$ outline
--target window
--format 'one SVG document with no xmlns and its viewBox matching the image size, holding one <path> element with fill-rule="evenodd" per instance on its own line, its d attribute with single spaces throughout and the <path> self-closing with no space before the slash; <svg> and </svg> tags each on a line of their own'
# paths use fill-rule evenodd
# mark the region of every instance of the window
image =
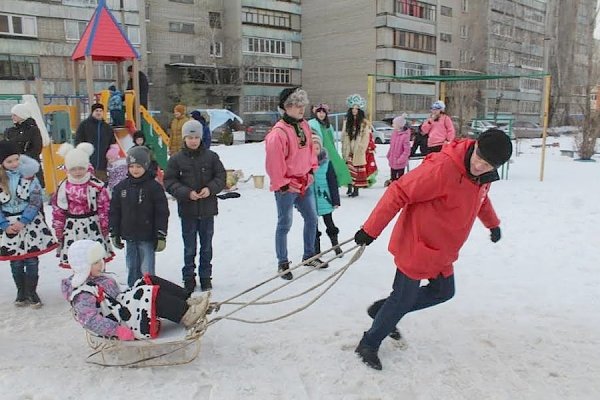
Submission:
<svg viewBox="0 0 600 400">
<path fill-rule="evenodd" d="M 290 41 L 275 39 L 252 37 L 245 37 L 243 41 L 243 53 L 263 54 L 291 57 L 292 47 Z"/>
<path fill-rule="evenodd" d="M 84 6 L 96 6 L 97 4 L 97 0 L 63 0 L 63 4 L 67 5 Z"/>
<path fill-rule="evenodd" d="M 536 22 L 543 24 L 544 22 L 544 13 L 540 11 L 528 7 L 524 7 L 524 11 L 523 16 L 525 20 Z"/>
<path fill-rule="evenodd" d="M 440 11 L 441 15 L 445 16 L 452 17 L 452 8 L 444 6 L 441 6 Z"/>
<path fill-rule="evenodd" d="M 195 56 L 191 55 L 171 54 L 170 57 L 170 63 L 180 63 L 191 64 L 195 64 Z"/>
<path fill-rule="evenodd" d="M 126 34 L 128 38 L 133 45 L 137 45 L 141 44 L 140 33 L 140 28 L 136 26 L 126 26 Z"/>
<path fill-rule="evenodd" d="M 539 114 L 540 112 L 540 102 L 532 101 L 521 101 L 519 104 L 519 110 L 521 113 L 534 114 Z"/>
<path fill-rule="evenodd" d="M 39 58 L 30 56 L 23 56 L 4 54 L 0 54 L 0 79 L 33 79 L 40 76 Z"/>
<path fill-rule="evenodd" d="M 290 69 L 285 68 L 263 67 L 254 67 L 246 70 L 244 79 L 245 83 L 253 83 L 276 84 L 290 84 Z"/>
<path fill-rule="evenodd" d="M 209 24 L 210 28 L 222 29 L 221 28 L 221 13 L 219 12 L 209 12 Z"/>
<path fill-rule="evenodd" d="M 169 30 L 170 32 L 174 32 L 192 34 L 194 33 L 194 24 L 190 23 L 176 22 L 169 22 Z"/>
<path fill-rule="evenodd" d="M 448 42 L 448 43 L 452 42 L 452 35 L 447 33 L 440 33 L 440 41 L 444 42 Z"/>
<path fill-rule="evenodd" d="M 402 14 L 424 19 L 426 20 L 435 21 L 436 13 L 436 6 L 434 5 L 414 0 L 396 0 L 395 5 L 397 14 Z"/>
<path fill-rule="evenodd" d="M 276 110 L 278 106 L 279 100 L 278 96 L 244 96 L 244 112 L 258 112 L 271 111 Z"/>
<path fill-rule="evenodd" d="M 521 78 L 520 84 L 520 88 L 525 91 L 532 91 L 541 92 L 542 90 L 543 84 L 541 79 L 525 78 Z"/>
<path fill-rule="evenodd" d="M 210 55 L 214 57 L 222 57 L 222 42 L 212 42 L 210 45 Z"/>
<path fill-rule="evenodd" d="M 405 94 L 401 94 L 399 95 L 395 95 L 393 101 L 393 106 L 395 110 L 401 110 L 408 113 L 429 112 L 430 107 L 434 100 L 434 96 L 421 95 Z"/>
<path fill-rule="evenodd" d="M 467 25 L 461 25 L 460 28 L 460 34 L 461 38 L 465 38 L 465 39 L 469 37 L 469 26 Z"/>
<path fill-rule="evenodd" d="M 468 63 L 471 61 L 471 57 L 470 52 L 469 50 L 461 49 L 460 48 L 459 55 L 459 62 L 462 64 Z"/>
<path fill-rule="evenodd" d="M 174 2 L 188 4 L 194 4 L 194 0 L 170 0 L 168 1 Z"/>
<path fill-rule="evenodd" d="M 145 2 L 145 19 L 146 21 L 150 21 L 150 15 L 151 9 L 150 4 L 149 2 Z"/>
<path fill-rule="evenodd" d="M 469 9 L 469 5 L 468 0 L 462 0 L 461 3 L 461 11 L 464 13 L 468 13 Z"/>
<path fill-rule="evenodd" d="M 283 28 L 291 29 L 291 14 L 283 12 L 243 7 L 242 10 L 242 22 L 252 24 L 265 25 Z"/>
<path fill-rule="evenodd" d="M 394 46 L 397 47 L 430 53 L 436 53 L 436 37 L 434 36 L 418 33 L 405 31 L 395 30 L 394 33 Z"/>
<path fill-rule="evenodd" d="M 65 20 L 65 34 L 66 40 L 79 40 L 82 36 L 84 32 L 87 25 L 87 21 Z"/>
<path fill-rule="evenodd" d="M 411 62 L 397 61 L 395 74 L 399 76 L 415 76 L 434 75 L 435 71 L 434 72 L 435 67 L 434 65 L 415 63 Z"/>
<path fill-rule="evenodd" d="M 452 68 L 452 64 L 451 61 L 445 60 L 440 60 L 439 63 L 440 71 L 440 75 L 450 75 L 454 72 L 453 71 L 448 70 Z"/>
<path fill-rule="evenodd" d="M 31 37 L 37 37 L 37 26 L 35 17 L 13 15 L 9 14 L 0 14 L 0 35 L 9 35 Z"/>
<path fill-rule="evenodd" d="M 94 77 L 101 80 L 117 80 L 117 65 L 113 63 L 103 63 L 99 64 L 95 63 L 94 66 Z"/>
</svg>

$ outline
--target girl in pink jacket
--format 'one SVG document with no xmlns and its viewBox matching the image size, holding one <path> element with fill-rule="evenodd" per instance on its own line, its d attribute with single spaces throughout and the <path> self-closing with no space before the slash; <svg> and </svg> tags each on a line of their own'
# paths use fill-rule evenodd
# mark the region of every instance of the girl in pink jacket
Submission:
<svg viewBox="0 0 600 400">
<path fill-rule="evenodd" d="M 405 117 L 403 116 L 394 117 L 392 124 L 394 129 L 391 139 L 387 157 L 391 172 L 390 180 L 386 182 L 386 186 L 393 181 L 397 180 L 404 174 L 409 158 L 411 146 L 410 143 L 410 129 L 406 126 Z"/>
<path fill-rule="evenodd" d="M 70 268 L 68 261 L 68 247 L 77 240 L 88 239 L 101 243 L 105 250 L 104 262 L 110 261 L 114 256 L 108 236 L 109 232 L 109 215 L 110 197 L 104 183 L 94 176 L 88 159 L 95 149 L 90 143 L 82 142 L 74 148 L 71 144 L 66 143 L 61 146 L 58 152 L 64 159 L 64 164 L 67 171 L 67 178 L 60 183 L 51 201 L 52 206 L 53 226 L 59 242 L 59 247 L 57 255 L 59 259 L 59 267 Z"/>
<path fill-rule="evenodd" d="M 429 119 L 421 125 L 422 134 L 429 134 L 427 144 L 428 148 L 427 153 L 436 152 L 441 151 L 442 145 L 450 142 L 455 139 L 455 129 L 451 118 L 445 114 L 445 105 L 443 101 L 438 100 L 433 103 L 431 109 L 431 115 Z"/>
</svg>

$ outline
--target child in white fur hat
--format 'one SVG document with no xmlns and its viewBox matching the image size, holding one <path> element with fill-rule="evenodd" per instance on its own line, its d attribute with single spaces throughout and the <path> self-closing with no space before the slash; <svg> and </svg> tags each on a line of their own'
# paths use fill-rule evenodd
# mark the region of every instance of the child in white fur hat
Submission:
<svg viewBox="0 0 600 400">
<path fill-rule="evenodd" d="M 69 268 L 68 255 L 68 247 L 77 240 L 90 239 L 99 242 L 105 248 L 104 261 L 109 262 L 114 256 L 108 236 L 109 232 L 109 215 L 110 197 L 104 183 L 93 175 L 93 169 L 90 165 L 89 158 L 94 150 L 90 143 L 83 142 L 75 147 L 68 143 L 63 144 L 59 149 L 58 154 L 64 157 L 64 164 L 67 171 L 67 177 L 58 186 L 51 200 L 53 220 L 53 227 L 60 244 L 58 252 L 59 265 L 64 268 Z"/>
<path fill-rule="evenodd" d="M 114 279 L 104 273 L 104 247 L 97 242 L 89 240 L 78 240 L 70 246 L 68 256 L 73 273 L 71 277 L 62 280 L 62 292 L 65 298 L 73 307 L 76 319 L 84 328 L 99 336 L 108 337 L 115 337 L 121 340 L 148 339 L 158 337 L 160 324 L 157 318 L 164 318 L 191 328 L 204 318 L 209 304 L 209 295 L 191 299 L 187 290 L 173 283 L 156 276 L 146 275 L 137 281 L 133 287 L 122 292 Z"/>
</svg>

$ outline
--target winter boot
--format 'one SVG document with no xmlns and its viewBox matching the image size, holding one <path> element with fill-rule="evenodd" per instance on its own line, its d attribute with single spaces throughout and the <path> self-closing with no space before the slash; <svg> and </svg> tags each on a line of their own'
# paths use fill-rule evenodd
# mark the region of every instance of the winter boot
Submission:
<svg viewBox="0 0 600 400">
<path fill-rule="evenodd" d="M 376 370 L 382 370 L 382 365 L 377 353 L 379 353 L 377 349 L 367 345 L 364 342 L 364 335 L 363 338 L 359 343 L 355 351 L 361 359 L 363 363 Z"/>
<path fill-rule="evenodd" d="M 368 307 L 367 312 L 369 316 L 373 319 L 374 319 L 382 306 L 386 300 L 387 299 L 380 299 L 372 304 L 372 305 Z M 397 327 L 393 327 L 392 333 L 391 331 L 388 336 L 392 339 L 397 341 L 401 341 L 402 340 L 402 336 L 400 332 Z"/>
<path fill-rule="evenodd" d="M 353 189 L 353 185 L 351 184 L 349 184 L 348 187 L 346 194 L 347 196 L 351 196 Z"/>
<path fill-rule="evenodd" d="M 285 262 L 278 265 L 278 271 L 280 274 L 285 271 L 287 271 L 287 272 L 281 275 L 281 278 L 285 280 L 291 280 L 293 279 L 293 275 L 289 270 L 290 262 L 288 261 L 289 262 Z"/>
<path fill-rule="evenodd" d="M 317 231 L 315 241 L 315 253 L 317 254 L 321 252 L 320 239 L 320 238 L 322 234 L 318 229 Z"/>
<path fill-rule="evenodd" d="M 210 293 L 203 293 L 199 296 L 192 297 L 190 296 L 186 301 L 189 306 L 200 304 L 208 303 L 210 295 Z M 205 306 L 208 308 L 208 305 Z"/>
<path fill-rule="evenodd" d="M 355 186 L 354 185 L 352 193 L 348 196 L 353 197 L 358 197 L 359 195 L 359 188 Z"/>
<path fill-rule="evenodd" d="M 333 248 L 335 246 L 334 252 L 335 250 L 335 254 L 339 256 L 342 252 L 342 249 L 339 247 L 335 247 L 339 244 L 338 239 L 339 230 L 337 227 L 331 230 L 327 229 L 326 232 L 330 239 Z"/>
<path fill-rule="evenodd" d="M 207 301 L 201 304 L 195 304 L 190 306 L 181 319 L 180 323 L 184 325 L 188 329 L 192 327 L 201 319 L 205 317 L 208 306 L 208 296 Z"/>
<path fill-rule="evenodd" d="M 311 261 L 307 262 L 305 265 L 320 269 L 323 269 L 328 267 L 329 266 L 328 263 L 323 262 L 320 258 L 316 258 Z"/>
<path fill-rule="evenodd" d="M 384 187 L 388 187 L 391 183 L 393 181 L 389 179 L 384 182 Z"/>
<path fill-rule="evenodd" d="M 212 282 L 211 278 L 200 278 L 200 281 L 201 291 L 205 292 L 208 291 L 212 290 Z"/>
<path fill-rule="evenodd" d="M 22 273 L 16 276 L 14 274 L 13 277 L 14 281 L 17 288 L 17 296 L 14 302 L 14 306 L 21 307 L 26 306 L 28 301 L 26 294 L 25 285 L 25 275 L 26 274 Z"/>
<path fill-rule="evenodd" d="M 38 283 L 39 276 L 32 277 L 25 275 L 25 291 L 26 297 L 32 308 L 36 309 L 41 308 L 43 304 L 40 299 L 36 292 Z"/>
<path fill-rule="evenodd" d="M 190 277 L 184 277 L 184 287 L 187 292 L 191 294 L 192 293 L 193 293 L 196 287 L 196 281 L 194 276 Z"/>
</svg>

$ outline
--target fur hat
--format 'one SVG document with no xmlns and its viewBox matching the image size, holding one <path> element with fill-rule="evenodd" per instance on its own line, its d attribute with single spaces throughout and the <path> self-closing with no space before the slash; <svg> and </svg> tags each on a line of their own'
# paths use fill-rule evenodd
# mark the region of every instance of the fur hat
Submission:
<svg viewBox="0 0 600 400">
<path fill-rule="evenodd" d="M 150 154 L 150 150 L 144 146 L 133 146 L 127 153 L 127 157 L 126 159 L 128 167 L 131 164 L 138 164 L 142 166 L 144 170 L 148 170 L 151 160 Z"/>
<path fill-rule="evenodd" d="M 183 124 L 182 129 L 182 137 L 184 138 L 187 136 L 192 136 L 199 137 L 201 138 L 203 134 L 203 126 L 199 121 L 192 119 L 193 120 L 189 120 Z"/>
<path fill-rule="evenodd" d="M 477 140 L 478 146 L 477 151 L 477 155 L 496 168 L 497 168 L 508 161 L 512 155 L 512 143 L 509 137 L 502 130 L 496 129 L 489 129 L 481 134 Z"/>
<path fill-rule="evenodd" d="M 434 102 L 431 107 L 432 110 L 438 110 L 445 111 L 445 109 L 446 107 L 444 102 L 440 100 L 438 100 Z"/>
<path fill-rule="evenodd" d="M 285 110 L 285 107 L 291 105 L 298 105 L 307 106 L 309 103 L 308 97 L 306 91 L 305 91 L 299 87 L 292 87 L 290 88 L 286 88 L 281 91 L 279 97 L 279 102 L 278 106 L 281 110 Z"/>
<path fill-rule="evenodd" d="M 99 103 L 94 103 L 91 107 L 91 113 L 93 113 L 96 109 L 100 109 L 104 110 L 104 108 L 103 104 Z"/>
<path fill-rule="evenodd" d="M 63 143 L 60 147 L 57 153 L 64 158 L 64 164 L 67 170 L 77 167 L 81 167 L 87 169 L 89 165 L 89 157 L 94 153 L 94 148 L 92 144 L 87 142 L 83 142 L 75 147 L 69 143 Z"/>
<path fill-rule="evenodd" d="M 68 262 L 73 272 L 73 276 L 71 282 L 73 288 L 76 288 L 82 285 L 88 278 L 90 274 L 92 264 L 103 259 L 105 254 L 104 247 L 99 242 L 87 239 L 75 241 L 68 249 Z"/>
<path fill-rule="evenodd" d="M 174 107 L 174 112 L 178 112 L 183 115 L 186 111 L 186 109 L 184 105 L 179 104 Z"/>
<path fill-rule="evenodd" d="M 366 102 L 364 98 L 363 98 L 358 94 L 354 94 L 349 96 L 346 100 L 346 104 L 348 108 L 352 108 L 357 105 L 360 109 L 364 109 L 366 105 Z"/>
<path fill-rule="evenodd" d="M 29 107 L 25 104 L 17 104 L 11 108 L 11 114 L 17 115 L 21 119 L 25 120 L 32 117 L 31 111 L 30 111 Z"/>
<path fill-rule="evenodd" d="M 7 158 L 12 155 L 16 154 L 20 154 L 20 153 L 15 143 L 9 141 L 3 140 L 5 141 L 0 141 L 0 164 L 2 164 L 6 158 Z"/>
</svg>

